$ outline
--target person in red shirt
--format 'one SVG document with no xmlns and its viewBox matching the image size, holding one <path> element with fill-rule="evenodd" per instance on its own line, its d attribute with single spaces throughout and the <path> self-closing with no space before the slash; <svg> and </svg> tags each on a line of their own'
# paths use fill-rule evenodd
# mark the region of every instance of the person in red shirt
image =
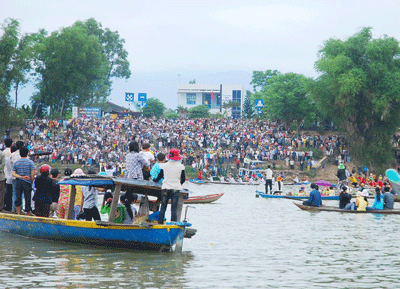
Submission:
<svg viewBox="0 0 400 289">
<path fill-rule="evenodd" d="M 383 187 L 382 177 L 379 177 L 378 184 L 378 185 L 380 188 L 381 190 Z"/>
<path fill-rule="evenodd" d="M 363 175 L 361 174 L 356 178 L 358 179 L 360 184 L 364 184 L 364 186 L 366 181 Z"/>
</svg>

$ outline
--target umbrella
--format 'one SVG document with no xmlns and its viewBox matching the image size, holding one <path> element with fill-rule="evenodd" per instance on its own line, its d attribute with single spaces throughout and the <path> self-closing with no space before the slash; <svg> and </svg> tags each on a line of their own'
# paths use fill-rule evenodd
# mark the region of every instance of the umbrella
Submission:
<svg viewBox="0 0 400 289">
<path fill-rule="evenodd" d="M 332 186 L 332 185 L 329 181 L 321 180 L 320 180 L 315 183 L 315 184 L 321 187 L 329 186 L 328 187 Z"/>
</svg>

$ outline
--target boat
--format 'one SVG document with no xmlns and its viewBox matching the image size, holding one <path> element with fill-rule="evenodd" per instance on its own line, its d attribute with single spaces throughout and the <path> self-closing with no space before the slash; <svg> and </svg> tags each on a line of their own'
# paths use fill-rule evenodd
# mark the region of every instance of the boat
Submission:
<svg viewBox="0 0 400 289">
<path fill-rule="evenodd" d="M 196 179 L 189 179 L 189 182 L 196 184 L 204 184 L 209 183 L 207 181 Z"/>
<path fill-rule="evenodd" d="M 258 191 L 255 193 L 264 198 L 265 198 L 283 199 L 281 198 L 299 200 L 310 198 L 307 196 L 301 196 L 289 195 L 271 194 L 266 194 L 262 192 Z M 324 200 L 339 200 L 339 196 L 321 196 L 321 199 Z"/>
<path fill-rule="evenodd" d="M 387 169 L 385 173 L 392 187 L 396 194 L 397 195 L 399 195 L 400 193 L 400 176 L 396 169 Z"/>
<path fill-rule="evenodd" d="M 193 196 L 186 199 L 184 201 L 185 204 L 196 204 L 207 203 L 211 203 L 218 200 L 219 199 L 225 194 L 223 193 L 219 193 L 221 194 L 214 194 L 198 196 Z"/>
<path fill-rule="evenodd" d="M 174 249 L 178 251 L 182 250 L 183 240 L 185 234 L 191 237 L 197 233 L 195 229 L 189 228 L 188 232 L 185 230 L 192 225 L 186 222 L 187 207 L 186 206 L 185 220 L 180 221 L 183 204 L 183 199 L 188 197 L 188 193 L 181 191 L 177 209 L 178 215 L 178 222 L 169 222 L 162 224 L 146 221 L 141 217 L 137 219 L 141 222 L 130 224 L 117 224 L 113 222 L 116 215 L 120 192 L 128 188 L 132 188 L 136 191 L 152 196 L 159 197 L 161 194 L 161 184 L 143 180 L 137 180 L 122 178 L 98 177 L 86 177 L 73 177 L 67 178 L 59 182 L 60 184 L 71 185 L 69 205 L 69 210 L 66 219 L 45 218 L 41 217 L 20 215 L 9 213 L 0 213 L 0 230 L 19 235 L 28 237 L 67 242 L 79 243 L 87 245 L 96 245 L 105 246 L 111 248 L 119 248 L 138 249 L 156 251 L 170 251 Z M 72 220 L 73 211 L 76 192 L 76 185 L 102 187 L 115 187 L 110 213 L 108 221 L 92 221 Z"/>
<path fill-rule="evenodd" d="M 302 205 L 302 204 L 294 202 L 294 204 L 302 210 L 309 211 L 320 211 L 333 212 L 348 213 L 365 214 L 363 213 L 383 214 L 400 214 L 400 210 L 396 209 L 390 209 L 392 210 L 387 209 L 379 210 L 368 210 L 364 211 L 348 210 L 339 209 L 338 207 L 328 206 L 315 207 Z"/>
<path fill-rule="evenodd" d="M 191 179 L 190 178 L 189 182 L 197 184 L 213 184 L 230 185 L 259 185 L 262 183 L 260 182 L 252 182 L 254 183 L 246 182 L 237 182 L 219 181 L 211 181 L 207 180 L 207 181 Z"/>
</svg>

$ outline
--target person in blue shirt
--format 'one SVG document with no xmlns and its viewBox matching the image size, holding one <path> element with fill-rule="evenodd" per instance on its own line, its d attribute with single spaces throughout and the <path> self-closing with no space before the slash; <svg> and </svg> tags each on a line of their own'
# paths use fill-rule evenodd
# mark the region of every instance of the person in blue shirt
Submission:
<svg viewBox="0 0 400 289">
<path fill-rule="evenodd" d="M 318 207 L 322 206 L 322 201 L 320 192 L 318 190 L 319 187 L 314 183 L 313 182 L 310 186 L 312 190 L 310 193 L 309 199 L 308 200 L 303 202 L 303 205 L 310 206 Z"/>
<path fill-rule="evenodd" d="M 158 153 L 156 157 L 157 161 L 153 166 L 150 172 L 151 178 L 152 179 L 156 179 L 161 170 L 159 163 L 164 163 L 165 161 L 165 154 L 161 153 Z M 158 182 L 162 184 L 163 178 Z"/>
<path fill-rule="evenodd" d="M 366 209 L 367 210 L 382 210 L 384 207 L 384 197 L 381 195 L 380 188 L 379 187 L 375 188 L 375 190 L 376 193 L 374 203 L 372 207 L 367 206 Z"/>
</svg>

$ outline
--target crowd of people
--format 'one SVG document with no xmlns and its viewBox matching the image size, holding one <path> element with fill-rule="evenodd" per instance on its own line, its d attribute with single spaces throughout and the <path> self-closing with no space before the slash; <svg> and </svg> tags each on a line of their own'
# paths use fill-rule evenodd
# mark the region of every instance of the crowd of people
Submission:
<svg viewBox="0 0 400 289">
<path fill-rule="evenodd" d="M 113 119 L 109 118 L 95 119 L 84 118 L 67 120 L 58 120 L 38 119 L 26 121 L 24 126 L 18 131 L 18 137 L 26 142 L 31 154 L 36 156 L 38 162 L 56 162 L 66 165 L 79 164 L 89 167 L 108 167 L 115 168 L 119 173 L 122 169 L 123 161 L 127 150 L 126 145 L 133 139 L 141 143 L 147 143 L 151 145 L 150 149 L 155 155 L 159 152 L 166 153 L 173 147 L 180 147 L 184 164 L 199 170 L 205 170 L 213 175 L 225 175 L 229 172 L 237 175 L 237 169 L 245 164 L 245 159 L 258 160 L 271 162 L 273 166 L 279 161 L 285 161 L 288 168 L 303 170 L 311 169 L 314 164 L 314 154 L 316 150 L 321 150 L 322 156 L 329 155 L 336 157 L 337 162 L 350 162 L 350 155 L 346 148 L 347 144 L 345 139 L 339 135 L 324 137 L 320 135 L 315 135 L 291 133 L 281 124 L 267 121 L 238 119 L 189 119 L 147 118 L 140 117 L 124 119 Z M 9 129 L 4 135 L 5 139 L 10 132 Z"/>
</svg>

